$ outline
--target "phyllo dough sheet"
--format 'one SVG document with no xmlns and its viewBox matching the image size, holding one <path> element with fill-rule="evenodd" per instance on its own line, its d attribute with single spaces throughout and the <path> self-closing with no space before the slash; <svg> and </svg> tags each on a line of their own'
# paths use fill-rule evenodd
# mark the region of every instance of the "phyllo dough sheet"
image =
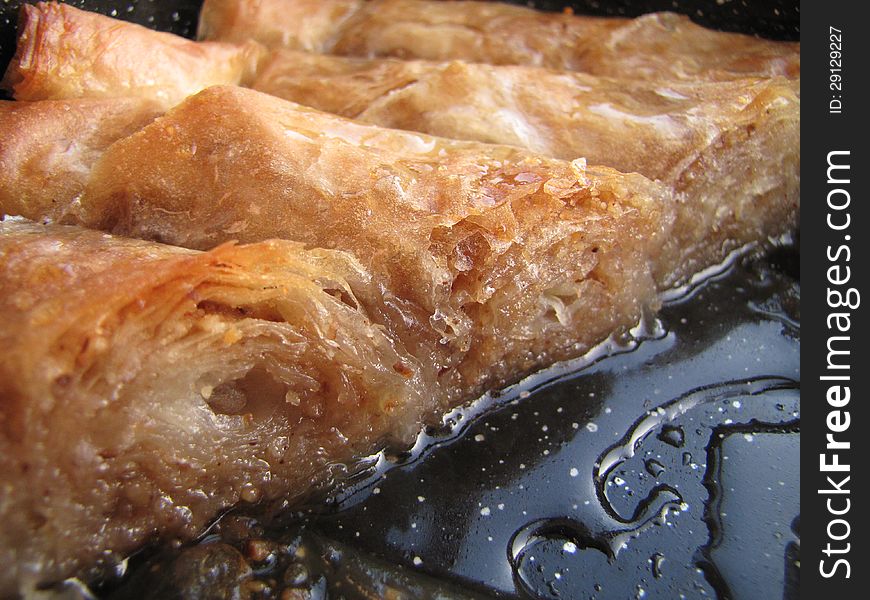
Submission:
<svg viewBox="0 0 870 600">
<path fill-rule="evenodd" d="M 166 109 L 207 86 L 222 84 L 244 84 L 255 74 L 259 61 L 266 53 L 261 45 L 253 42 L 233 43 L 209 42 L 200 44 L 166 32 L 157 32 L 141 26 L 55 2 L 41 2 L 34 4 L 22 4 L 17 50 L 0 85 L 13 92 L 16 100 L 34 100 L 91 97 L 148 96 Z"/>
<path fill-rule="evenodd" d="M 401 447 L 443 411 L 618 335 L 659 305 L 659 292 L 724 259 L 732 249 L 793 230 L 799 210 L 799 81 L 798 46 L 712 32 L 668 13 L 627 20 L 553 15 L 495 3 L 358 0 L 205 0 L 202 33 L 221 42 L 192 42 L 51 3 L 25 7 L 18 53 L 3 82 L 23 101 L 0 104 L 0 212 L 74 227 L 6 219 L 0 225 L 0 477 L 4 482 L 0 519 L 0 595 L 73 575 L 89 579 L 151 540 L 190 540 L 225 509 L 243 502 L 295 497 L 345 474 L 349 464 L 391 442 Z M 422 57 L 433 62 L 309 55 L 286 48 L 364 56 Z M 229 83 L 253 86 L 317 108 L 291 102 Z"/>
<path fill-rule="evenodd" d="M 456 141 L 359 124 L 243 88 L 214 87 L 194 96 L 138 132 L 112 144 L 92 170 L 85 191 L 64 214 L 67 220 L 127 235 L 203 249 L 234 239 L 246 242 L 279 237 L 352 252 L 376 278 L 376 293 L 367 288 L 357 295 L 389 330 L 402 338 L 421 363 L 445 380 L 453 398 L 468 399 L 486 388 L 512 381 L 534 368 L 581 353 L 619 327 L 631 326 L 656 295 L 650 267 L 670 250 L 675 201 L 669 191 L 639 175 L 548 158 L 513 147 Z"/>
<path fill-rule="evenodd" d="M 625 172 L 636 172 L 665 183 L 679 196 L 677 235 L 681 246 L 698 250 L 688 271 L 699 270 L 722 259 L 721 246 L 732 248 L 786 232 L 795 226 L 800 196 L 800 102 L 795 81 L 784 79 L 745 79 L 723 82 L 632 81 L 522 66 L 501 66 L 455 61 L 447 63 L 385 59 L 356 59 L 280 49 L 264 63 L 251 86 L 266 93 L 379 126 L 418 131 L 445 137 L 515 145 L 546 155 L 571 160 L 582 156 L 591 164 L 605 164 Z M 663 274 L 664 286 L 676 282 Z"/>
<path fill-rule="evenodd" d="M 8 349 L 0 361 L 0 475 L 10 483 L 2 509 L 17 517 L 0 521 L 0 545 L 10 566 L 0 589 L 45 582 L 75 574 L 87 578 L 151 539 L 190 539 L 223 509 L 245 501 L 297 496 L 391 439 L 401 446 L 438 413 L 554 361 L 580 355 L 612 333 L 632 326 L 658 300 L 652 266 L 671 257 L 674 202 L 667 190 L 641 176 L 542 157 L 517 148 L 454 141 L 359 124 L 243 88 L 215 87 L 203 92 L 105 150 L 88 175 L 84 192 L 69 199 L 63 219 L 128 235 L 214 251 L 198 252 L 74 228 L 5 221 L 0 230 L 0 342 Z M 305 244 L 276 241 L 237 246 L 226 241 L 254 242 L 279 237 Z"/>
<path fill-rule="evenodd" d="M 799 43 L 773 42 L 739 34 L 716 32 L 696 25 L 687 17 L 671 13 L 655 13 L 632 19 L 590 17 L 559 13 L 547 13 L 498 2 L 410 0 L 262 0 L 205 0 L 201 14 L 199 34 L 202 39 L 242 42 L 252 38 L 270 46 L 361 57 L 385 56 L 439 60 L 457 59 L 496 64 L 522 64 L 629 78 L 660 79 L 728 79 L 750 76 L 775 76 L 800 77 Z"/>
<path fill-rule="evenodd" d="M 162 113 L 159 103 L 149 99 L 128 97 L 111 99 L 91 98 L 36 102 L 0 101 L 0 213 L 59 222 L 64 220 L 66 212 L 75 206 L 89 177 L 92 166 L 109 145 L 141 128 Z"/>
<path fill-rule="evenodd" d="M 519 146 L 544 155 L 571 160 L 582 157 L 592 164 L 605 164 L 625 172 L 637 172 L 665 183 L 677 195 L 677 245 L 685 248 L 680 268 L 661 264 L 656 275 L 664 288 L 721 259 L 728 250 L 790 231 L 797 221 L 800 174 L 800 104 L 797 81 L 782 78 L 705 82 L 627 80 L 532 67 L 473 63 L 358 59 L 279 49 L 260 59 L 256 74 L 247 85 L 277 96 L 365 122 L 448 137 Z M 137 30 L 135 35 L 113 35 L 113 43 L 100 52 L 102 69 L 73 85 L 59 81 L 65 55 L 56 45 L 61 36 L 45 33 L 54 29 L 71 29 L 98 39 L 117 29 L 115 20 L 65 8 L 62 17 L 48 19 L 45 5 L 29 11 L 29 22 L 41 22 L 42 37 L 21 38 L 18 53 L 55 57 L 57 69 L 14 76 L 15 64 L 6 77 L 28 79 L 30 98 L 51 98 L 69 91 L 86 96 L 112 89 L 163 105 L 156 92 L 164 87 L 199 91 L 197 77 L 179 85 L 180 73 L 172 61 L 147 70 L 154 87 L 132 89 L 124 84 L 136 75 L 131 59 L 147 37 L 152 55 L 188 57 L 190 41 L 180 48 L 168 43 L 167 36 L 128 24 L 117 25 L 119 31 Z"/>
<path fill-rule="evenodd" d="M 0 472 L 2 491 L 0 514 L 0 596 L 75 574 L 85 577 L 111 567 L 152 538 L 191 540 L 220 512 L 236 504 L 280 497 L 292 498 L 342 472 L 342 463 L 370 454 L 390 440 L 404 447 L 435 408 L 434 393 L 421 376 L 417 361 L 369 319 L 351 289 L 372 285 L 369 275 L 350 255 L 333 250 L 305 250 L 298 244 L 278 240 L 243 246 L 228 243 L 206 253 L 106 235 L 101 232 L 8 219 L 0 222 Z"/>
</svg>

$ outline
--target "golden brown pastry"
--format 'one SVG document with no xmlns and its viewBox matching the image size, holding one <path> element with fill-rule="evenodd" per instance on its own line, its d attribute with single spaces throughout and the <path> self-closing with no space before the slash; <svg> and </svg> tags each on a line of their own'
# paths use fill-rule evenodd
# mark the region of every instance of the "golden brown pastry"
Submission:
<svg viewBox="0 0 870 600">
<path fill-rule="evenodd" d="M 201 39 L 241 42 L 253 38 L 270 46 L 363 57 L 385 56 L 439 60 L 459 59 L 496 64 L 521 64 L 635 79 L 730 79 L 749 76 L 775 76 L 800 77 L 799 44 L 767 41 L 740 34 L 715 32 L 696 25 L 686 17 L 670 13 L 654 13 L 634 19 L 601 18 L 542 12 L 523 7 L 489 2 L 440 2 L 425 0 L 266 0 L 204 0 L 199 31 Z"/>
<path fill-rule="evenodd" d="M 243 43 L 253 38 L 270 47 L 283 47 L 315 52 L 325 52 L 343 22 L 354 14 L 365 4 L 365 0 L 330 0 L 323 2 L 315 0 L 284 2 L 269 0 L 255 0 L 248 2 L 221 1 L 204 3 L 201 11 L 198 34 L 201 39 L 219 39 L 232 42 Z"/>
<path fill-rule="evenodd" d="M 794 81 L 747 79 L 718 83 L 629 81 L 531 67 L 377 59 L 355 59 L 279 49 L 262 62 L 251 87 L 306 105 L 378 125 L 419 131 L 445 137 L 518 145 L 543 154 L 571 160 L 577 157 L 662 180 L 715 212 L 726 203 L 754 203 L 771 194 L 795 199 L 799 184 L 799 102 Z M 123 83 L 135 76 L 131 60 L 144 40 L 155 53 L 171 56 L 177 52 L 168 35 L 142 30 L 135 35 L 118 35 L 102 56 L 116 67 L 89 74 L 74 86 L 77 94 L 100 94 L 103 89 L 123 89 Z M 73 84 L 60 74 L 72 69 L 61 48 L 52 48 L 53 39 L 46 37 L 38 48 L 55 58 L 58 69 L 33 76 L 34 88 L 51 89 Z M 112 27 L 113 19 L 70 9 L 63 13 L 63 27 L 94 38 Z M 168 62 L 148 70 L 155 87 L 137 92 L 159 102 L 152 92 L 176 83 L 181 75 L 174 63 Z M 196 75 L 180 87 L 198 92 Z M 721 228 L 713 220 L 701 224 L 702 231 Z M 22 48 L 34 42 L 22 39 Z M 724 235 L 739 236 L 738 229 Z"/>
<path fill-rule="evenodd" d="M 461 62 L 406 61 L 393 59 L 362 59 L 278 49 L 264 62 L 249 87 L 327 112 L 386 127 L 416 131 L 447 137 L 520 146 L 547 155 L 570 160 L 582 156 L 593 164 L 606 164 L 623 171 L 638 171 L 651 178 L 673 180 L 686 165 L 688 157 L 712 150 L 713 142 L 731 130 L 750 127 L 769 144 L 777 143 L 770 124 L 781 121 L 796 129 L 799 125 L 799 101 L 793 81 L 782 79 L 744 79 L 727 82 L 703 83 L 630 81 L 533 67 L 493 65 Z"/>
<path fill-rule="evenodd" d="M 377 294 L 357 294 L 376 320 L 400 337 L 424 366 L 452 383 L 447 386 L 456 399 L 465 400 L 552 361 L 580 354 L 614 330 L 635 323 L 643 307 L 655 301 L 655 286 L 648 271 L 669 239 L 675 202 L 666 190 L 643 177 L 544 157 L 516 148 L 450 140 L 364 125 L 309 109 L 258 92 L 232 87 L 214 87 L 194 96 L 138 132 L 113 144 L 96 165 L 80 203 L 67 213 L 81 224 L 201 250 L 233 238 L 246 242 L 278 237 L 351 251 L 376 278 Z"/>
<path fill-rule="evenodd" d="M 111 565 L 151 536 L 190 539 L 221 509 L 241 501 L 301 493 L 317 478 L 330 476 L 325 464 L 368 454 L 390 435 L 405 443 L 430 415 L 556 360 L 576 356 L 611 333 L 634 324 L 645 309 L 656 304 L 656 292 L 721 259 L 730 248 L 791 229 L 798 206 L 788 179 L 770 170 L 766 179 L 746 180 L 754 165 L 738 160 L 716 165 L 722 156 L 759 155 L 775 132 L 790 140 L 789 93 L 760 82 L 743 104 L 748 121 L 714 138 L 710 155 L 699 151 L 677 187 L 715 171 L 726 193 L 714 205 L 698 195 L 675 195 L 643 177 L 556 159 L 513 147 L 454 141 L 358 124 L 237 87 L 210 88 L 116 143 L 77 138 L 75 120 L 56 139 L 68 138 L 67 147 L 33 141 L 33 155 L 65 165 L 71 149 L 89 148 L 69 188 L 59 184 L 60 205 L 17 200 L 36 217 L 69 220 L 122 233 L 204 249 L 233 238 L 249 242 L 278 237 L 340 250 L 303 250 L 299 244 L 271 242 L 199 253 L 70 229 L 11 222 L 0 224 L 0 342 L 12 350 L 0 359 L 0 468 L 10 509 L 28 517 L 0 521 L 0 557 L 11 567 L 0 579 L 0 591 Z M 660 140 L 668 140 L 668 128 L 615 91 L 598 113 L 641 137 L 652 120 Z M 18 168 L 0 201 L 14 205 L 12 187 L 30 177 L 25 167 Z M 444 74 L 469 73 L 472 67 L 447 65 Z M 156 89 L 145 86 L 130 92 L 147 98 Z M 198 88 L 180 81 L 179 95 Z M 675 95 L 669 83 L 658 96 Z"/>
<path fill-rule="evenodd" d="M 25 102 L 0 101 L 0 195 L 0 214 L 18 215 L 41 220 L 63 221 L 65 213 L 75 205 L 82 192 L 94 163 L 111 143 L 136 131 L 163 112 L 155 102 L 135 98 L 89 99 Z"/>
<path fill-rule="evenodd" d="M 445 63 L 383 59 L 357 59 L 280 49 L 261 59 L 255 76 L 251 72 L 246 85 L 289 100 L 370 123 L 460 139 L 517 145 L 543 154 L 571 160 L 578 157 L 674 183 L 701 156 L 731 171 L 736 163 L 767 157 L 768 164 L 795 163 L 794 157 L 783 158 L 784 151 L 797 156 L 800 145 L 791 143 L 799 126 L 799 102 L 794 81 L 747 79 L 711 84 L 699 83 L 631 81 L 529 67 L 457 62 Z M 101 52 L 103 67 L 84 76 L 75 72 L 74 58 L 62 47 L 60 35 L 21 36 L 19 53 L 51 56 L 56 69 L 30 73 L 31 99 L 101 95 L 106 90 L 125 90 L 125 83 L 137 76 L 134 60 L 143 44 L 169 59 L 147 70 L 153 87 L 123 92 L 161 102 L 158 91 L 175 87 L 194 93 L 207 86 L 195 72 L 179 70 L 178 64 L 196 44 L 184 41 L 181 52 L 178 38 L 71 8 L 58 9 L 53 5 L 39 5 L 42 10 L 30 8 L 29 24 L 54 14 L 45 27 L 33 26 L 36 31 L 71 30 L 86 38 L 100 38 L 105 31 L 119 29 L 110 46 Z M 721 143 L 738 131 L 753 130 L 752 144 Z M 207 71 L 218 69 L 223 58 L 202 59 Z M 715 168 L 702 176 L 708 182 L 723 179 Z M 20 66 L 12 64 L 8 76 L 17 79 Z M 790 167 L 782 176 L 797 175 L 797 170 Z"/>
<path fill-rule="evenodd" d="M 303 493 L 316 481 L 333 475 L 326 466 L 369 454 L 387 438 L 406 444 L 422 423 L 444 409 L 555 360 L 580 354 L 615 331 L 631 326 L 657 298 L 650 266 L 668 251 L 674 203 L 666 190 L 642 177 L 542 157 L 517 148 L 447 140 L 353 123 L 247 89 L 215 86 L 193 97 L 136 133 L 113 144 L 96 164 L 80 201 L 66 213 L 89 225 L 204 249 L 231 238 L 249 241 L 278 237 L 354 251 L 308 250 L 287 241 L 223 247 L 205 253 L 112 237 L 93 231 L 12 221 L 0 222 L 0 341 L 8 351 L 0 359 L 0 466 L 7 496 L 0 513 L 0 557 L 11 567 L 0 579 L 0 593 L 76 574 L 85 578 L 120 559 L 148 539 L 191 539 L 219 511 L 236 503 Z"/>
<path fill-rule="evenodd" d="M 594 164 L 607 164 L 624 171 L 635 171 L 668 184 L 680 198 L 678 240 L 687 261 L 680 272 L 662 264 L 657 272 L 660 283 L 666 287 L 682 276 L 721 260 L 724 248 L 730 249 L 786 231 L 794 224 L 799 202 L 799 104 L 794 82 L 781 79 L 701 83 L 627 81 L 529 67 L 411 61 L 353 59 L 279 50 L 263 66 L 252 86 L 273 94 L 372 123 L 457 138 L 520 145 L 540 153 L 568 159 L 582 157 Z M 100 72 L 98 89 L 117 86 L 111 82 L 128 78 L 129 65 Z M 112 49 L 121 56 L 135 55 L 135 39 L 120 37 Z M 78 21 L 79 12 L 69 12 L 67 26 L 83 32 L 94 20 Z M 174 78 L 176 70 L 150 72 L 155 81 Z M 94 78 L 78 87 L 85 94 Z M 152 45 L 162 44 L 162 37 L 154 37 Z M 39 219 L 39 212 L 20 212 Z M 46 202 L 57 202 L 58 198 L 48 195 Z M 195 81 L 184 87 L 195 90 Z"/>
<path fill-rule="evenodd" d="M 227 44 L 218 42 L 196 43 L 171 34 L 153 31 L 144 27 L 74 8 L 65 4 L 40 2 L 34 5 L 23 3 L 17 50 L 0 85 L 13 93 L 17 100 L 65 99 L 70 98 L 136 96 L 151 98 L 167 109 L 204 87 L 219 84 L 245 84 L 253 75 L 265 50 L 257 43 Z M 121 76 L 106 76 L 117 73 Z"/>
<path fill-rule="evenodd" d="M 378 125 L 421 131 L 446 137 L 518 145 L 539 153 L 569 159 L 583 157 L 593 164 L 604 164 L 664 181 L 679 196 L 677 244 L 686 249 L 680 277 L 722 259 L 723 251 L 788 230 L 795 223 L 799 196 L 799 104 L 796 81 L 747 79 L 710 83 L 630 81 L 532 67 L 348 58 L 280 50 L 261 62 L 258 76 L 248 84 L 271 94 Z M 147 38 L 153 52 L 171 56 L 175 51 L 165 35 L 141 29 L 136 36 L 117 36 L 111 50 L 116 68 L 93 73 L 74 87 L 78 93 L 114 89 L 133 76 L 130 62 L 121 59 L 136 55 L 138 45 Z M 112 27 L 112 19 L 68 9 L 64 14 L 64 28 L 95 35 Z M 158 81 L 171 86 L 180 75 L 174 64 L 148 71 L 156 87 L 137 92 L 160 102 L 151 92 L 159 89 Z M 51 89 L 61 85 L 52 82 L 62 70 L 64 58 L 57 58 L 59 69 L 39 75 L 45 83 L 33 86 Z M 676 282 L 671 265 L 660 265 L 656 273 L 662 286 Z M 328 2 L 313 13 L 328 21 L 334 17 Z M 47 40 L 39 46 L 50 55 L 62 56 Z M 180 87 L 197 92 L 196 77 Z M 21 212 L 37 219 L 38 214 Z"/>
<path fill-rule="evenodd" d="M 435 389 L 421 377 L 417 362 L 370 320 L 351 290 L 373 283 L 359 263 L 344 252 L 302 249 L 300 244 L 275 240 L 246 246 L 227 244 L 205 253 L 110 236 L 99 232 L 8 218 L 0 223 L 0 497 L 0 596 L 8 597 L 74 574 L 86 578 L 110 567 L 153 538 L 191 540 L 221 511 L 237 503 L 300 495 L 317 482 L 341 476 L 343 462 L 371 454 L 387 440 L 407 445 L 435 405 Z"/>
<path fill-rule="evenodd" d="M 790 79 L 748 79 L 710 83 L 629 81 L 522 66 L 499 66 L 461 62 L 441 63 L 387 59 L 355 59 L 280 49 L 262 66 L 253 88 L 323 110 L 381 126 L 420 131 L 446 137 L 516 145 L 550 156 L 568 159 L 579 158 L 664 181 L 682 196 L 680 242 L 684 246 L 703 244 L 712 251 L 697 259 L 698 269 L 722 255 L 711 238 L 733 247 L 760 238 L 780 223 L 790 223 L 799 200 L 800 174 L 800 102 Z"/>
</svg>

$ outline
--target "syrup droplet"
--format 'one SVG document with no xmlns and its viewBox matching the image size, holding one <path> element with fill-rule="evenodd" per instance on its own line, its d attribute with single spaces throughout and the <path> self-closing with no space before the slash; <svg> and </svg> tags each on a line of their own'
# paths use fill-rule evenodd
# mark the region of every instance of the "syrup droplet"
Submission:
<svg viewBox="0 0 870 600">
<path fill-rule="evenodd" d="M 652 571 L 653 576 L 657 579 L 662 578 L 662 568 L 665 558 L 663 554 L 659 553 L 654 553 L 650 559 Z"/>
<path fill-rule="evenodd" d="M 657 436 L 660 440 L 674 447 L 678 448 L 683 447 L 685 440 L 685 435 L 683 430 L 681 427 L 669 425 L 664 425 Z"/>
<path fill-rule="evenodd" d="M 665 471 L 665 467 L 658 461 L 654 459 L 647 459 L 645 462 L 645 468 L 648 473 L 654 477 L 658 477 Z"/>
</svg>

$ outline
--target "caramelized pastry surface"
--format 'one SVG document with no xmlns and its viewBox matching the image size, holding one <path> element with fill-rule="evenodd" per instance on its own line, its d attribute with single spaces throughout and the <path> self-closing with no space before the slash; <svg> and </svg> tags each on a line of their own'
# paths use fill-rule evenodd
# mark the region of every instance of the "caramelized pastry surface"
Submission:
<svg viewBox="0 0 870 600">
<path fill-rule="evenodd" d="M 403 59 L 460 60 L 498 64 L 519 64 L 637 79 L 694 79 L 723 80 L 749 76 L 773 76 L 800 77 L 799 44 L 762 40 L 744 35 L 712 31 L 691 23 L 690 18 L 670 13 L 655 13 L 632 19 L 605 18 L 541 12 L 524 7 L 495 2 L 412 0 L 374 0 L 370 2 L 341 0 L 259 0 L 253 3 L 236 0 L 206 0 L 202 9 L 199 34 L 202 39 L 234 41 L 256 39 L 271 46 L 361 57 L 389 56 Z"/>
<path fill-rule="evenodd" d="M 546 14 L 496 3 L 405 0 L 205 0 L 201 35 L 220 42 L 191 42 L 52 3 L 26 7 L 20 49 L 3 83 L 25 102 L 0 103 L 0 212 L 99 229 L 147 241 L 11 218 L 0 226 L 0 477 L 5 483 L 0 522 L 0 594 L 71 576 L 92 577 L 152 539 L 191 539 L 220 512 L 238 503 L 301 495 L 387 443 L 407 444 L 422 425 L 445 410 L 556 361 L 577 356 L 657 307 L 659 292 L 722 260 L 731 249 L 792 230 L 799 212 L 799 81 L 799 46 L 707 31 L 665 12 L 629 21 Z M 442 63 L 307 55 L 286 48 L 360 56 L 420 57 Z M 363 122 L 343 118 L 227 83 L 251 86 Z"/>
<path fill-rule="evenodd" d="M 277 96 L 381 126 L 413 130 L 446 137 L 520 146 L 541 154 L 571 160 L 579 158 L 663 181 L 678 198 L 676 237 L 684 257 L 677 265 L 659 265 L 655 275 L 664 288 L 719 260 L 731 249 L 789 231 L 796 221 L 800 176 L 799 139 L 800 119 L 799 82 L 782 78 L 705 82 L 627 80 L 532 67 L 453 62 L 402 61 L 391 59 L 357 59 L 278 49 L 258 63 L 257 76 L 247 84 Z M 100 95 L 105 88 L 122 90 L 135 71 L 128 60 L 147 36 L 153 54 L 184 59 L 192 42 L 182 47 L 168 43 L 169 36 L 137 28 L 136 35 L 115 36 L 113 46 L 102 54 L 102 63 L 115 65 L 80 79 L 76 93 Z M 294 14 L 293 21 L 315 19 L 319 24 L 307 33 L 326 32 L 324 23 L 345 19 L 350 12 L 370 10 L 368 5 L 322 3 L 315 9 L 303 3 L 288 3 L 305 14 Z M 95 38 L 114 27 L 113 20 L 66 8 L 62 16 L 63 27 Z M 34 89 L 53 89 L 63 84 L 64 52 L 46 35 L 36 46 L 59 62 L 57 70 L 33 76 Z M 480 19 L 497 19 L 503 10 L 516 17 L 575 19 L 568 15 L 546 15 L 498 4 L 450 3 L 460 13 L 470 6 Z M 160 103 L 153 90 L 177 84 L 180 73 L 172 60 L 149 71 L 150 78 L 163 84 L 124 91 Z M 253 10 L 277 10 L 279 5 L 270 1 L 236 6 L 239 16 Z M 202 83 L 193 75 L 179 88 L 197 92 Z M 61 18 L 50 20 L 44 29 L 60 28 Z M 50 13 L 44 10 L 30 17 L 35 21 Z M 34 45 L 34 39 L 23 39 L 23 48 Z M 270 22 L 280 26 L 278 14 Z M 51 196 L 41 202 L 59 202 Z"/>
<path fill-rule="evenodd" d="M 253 76 L 265 50 L 257 43 L 230 44 L 219 42 L 197 43 L 172 34 L 152 31 L 142 26 L 110 18 L 55 2 L 22 5 L 20 32 L 16 52 L 0 85 L 13 93 L 16 100 L 66 99 L 84 97 L 104 97 L 141 96 L 150 98 L 166 109 L 206 86 L 221 84 L 244 84 Z"/>
<path fill-rule="evenodd" d="M 342 472 L 341 464 L 372 453 L 388 441 L 407 445 L 434 408 L 437 391 L 422 376 L 417 361 L 370 320 L 350 288 L 371 285 L 371 278 L 353 257 L 338 251 L 303 249 L 300 244 L 275 240 L 244 246 L 227 244 L 205 253 L 111 236 L 95 231 L 9 219 L 0 222 L 0 413 L 0 476 L 4 486 L 0 509 L 0 595 L 76 574 L 84 577 L 111 566 L 152 538 L 190 540 L 221 511 L 240 502 L 296 496 Z"/>
<path fill-rule="evenodd" d="M 75 207 L 95 162 L 110 144 L 136 131 L 162 113 L 159 104 L 150 100 L 131 97 L 106 99 L 94 98 L 30 102 L 0 101 L 0 134 L 4 142 L 0 145 L 0 213 L 23 216 L 38 220 L 63 221 L 66 213 Z"/>
<path fill-rule="evenodd" d="M 726 82 L 700 83 L 631 81 L 519 66 L 499 66 L 455 61 L 448 63 L 383 59 L 356 59 L 284 50 L 276 52 L 251 85 L 258 90 L 369 123 L 449 137 L 520 146 L 542 154 L 571 160 L 581 156 L 591 164 L 606 164 L 625 172 L 637 172 L 667 184 L 679 197 L 676 234 L 692 264 L 685 269 L 690 273 L 721 260 L 723 250 L 786 232 L 795 224 L 800 192 L 800 102 L 794 81 L 783 79 L 744 79 Z M 662 272 L 665 287 L 678 281 Z"/>
<path fill-rule="evenodd" d="M 209 248 L 229 239 L 249 241 L 278 237 L 338 250 L 308 250 L 287 241 L 222 247 L 203 253 L 69 228 L 4 221 L 0 249 L 4 355 L 0 364 L 3 431 L 0 468 L 11 485 L 5 508 L 28 518 L 5 519 L 0 534 L 15 566 L 3 586 L 29 585 L 109 566 L 151 537 L 190 539 L 221 510 L 242 501 L 297 495 L 331 474 L 328 466 L 372 453 L 385 439 L 407 444 L 422 423 L 444 410 L 551 362 L 580 354 L 614 331 L 629 327 L 657 300 L 651 261 L 667 252 L 674 207 L 669 193 L 646 178 L 541 157 L 515 148 L 453 141 L 357 124 L 249 90 L 217 87 L 204 91 L 107 150 L 92 171 L 84 195 L 66 215 L 87 225 L 196 248 Z"/>
<path fill-rule="evenodd" d="M 449 387 L 458 399 L 473 397 L 481 388 L 504 383 L 537 366 L 578 353 L 620 326 L 632 323 L 655 293 L 648 269 L 665 250 L 675 205 L 669 191 L 641 176 L 548 158 L 513 147 L 464 142 L 363 125 L 242 88 L 214 87 L 192 97 L 144 129 L 114 144 L 96 165 L 81 203 L 80 221 L 85 225 L 195 248 L 207 248 L 230 239 L 253 241 L 276 237 L 352 252 L 376 277 L 380 287 L 375 298 L 360 297 L 383 313 L 382 322 L 408 342 L 421 362 L 454 382 Z M 592 310 L 595 320 L 580 317 Z"/>
</svg>

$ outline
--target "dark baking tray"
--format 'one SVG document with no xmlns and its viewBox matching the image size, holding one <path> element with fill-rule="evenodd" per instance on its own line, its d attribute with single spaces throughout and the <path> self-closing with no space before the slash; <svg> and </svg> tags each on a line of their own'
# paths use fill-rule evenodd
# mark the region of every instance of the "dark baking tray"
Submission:
<svg viewBox="0 0 870 600">
<path fill-rule="evenodd" d="M 746 256 L 701 284 L 672 297 L 658 319 L 608 347 L 611 355 L 555 367 L 450 415 L 443 427 L 429 430 L 411 453 L 380 457 L 367 473 L 325 498 L 299 509 L 233 515 L 211 531 L 198 549 L 223 547 L 216 540 L 245 551 L 251 538 L 266 540 L 274 550 L 263 563 L 251 562 L 255 576 L 266 584 L 256 595 L 275 598 L 301 560 L 292 553 L 305 547 L 308 597 L 379 597 L 388 586 L 411 597 L 489 596 L 511 598 L 797 598 L 799 571 L 799 302 L 799 256 L 796 246 L 788 244 L 771 252 Z M 799 39 L 799 7 L 797 2 L 681 1 L 550 2 L 530 3 L 553 10 L 569 6 L 579 13 L 633 16 L 656 9 L 683 12 L 704 25 L 777 39 Z M 131 559 L 127 574 L 95 591 L 98 595 L 116 597 L 218 597 L 235 589 L 203 578 L 214 556 L 157 548 Z M 118 3 L 81 0 L 70 4 L 190 37 L 194 34 L 199 2 L 144 0 Z M 14 48 L 15 1 L 0 4 L 2 67 Z"/>
</svg>

